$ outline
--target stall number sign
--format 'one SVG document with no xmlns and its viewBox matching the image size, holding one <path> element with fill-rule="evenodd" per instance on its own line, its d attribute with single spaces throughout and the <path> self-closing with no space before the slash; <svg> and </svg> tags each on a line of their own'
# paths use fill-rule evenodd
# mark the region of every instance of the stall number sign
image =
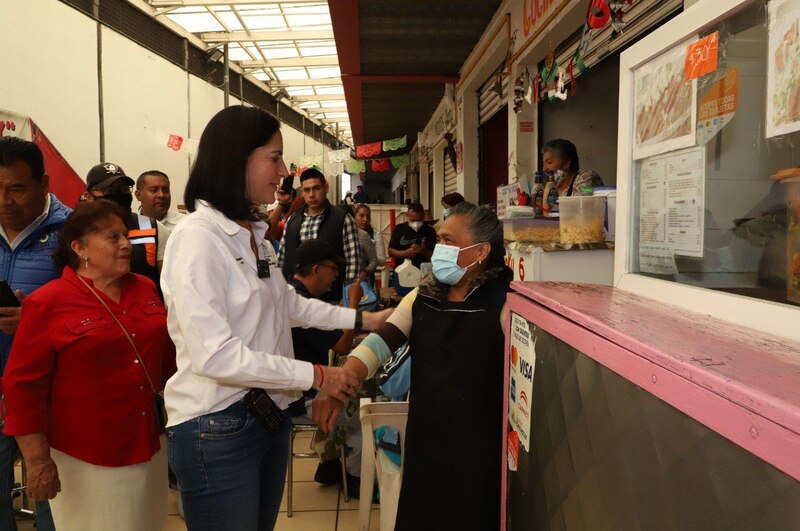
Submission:
<svg viewBox="0 0 800 531">
<path fill-rule="evenodd" d="M 525 257 L 511 252 L 507 249 L 505 263 L 514 273 L 514 280 L 517 281 L 524 282 L 526 278 L 525 261 Z"/>
<path fill-rule="evenodd" d="M 687 48 L 685 64 L 685 76 L 687 82 L 709 73 L 716 71 L 718 66 L 718 54 L 719 32 L 715 32 L 691 44 Z"/>
</svg>

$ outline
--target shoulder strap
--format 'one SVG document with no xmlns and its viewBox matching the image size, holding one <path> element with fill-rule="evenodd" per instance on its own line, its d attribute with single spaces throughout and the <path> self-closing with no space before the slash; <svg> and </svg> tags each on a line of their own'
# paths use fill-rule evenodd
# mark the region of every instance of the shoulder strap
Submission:
<svg viewBox="0 0 800 531">
<path fill-rule="evenodd" d="M 118 325 L 130 343 L 143 370 L 153 393 L 157 393 L 156 389 L 137 348 L 131 337 L 125 328 L 113 312 L 95 291 L 80 275 L 76 274 L 76 277 L 82 282 L 109 313 Z"/>
</svg>

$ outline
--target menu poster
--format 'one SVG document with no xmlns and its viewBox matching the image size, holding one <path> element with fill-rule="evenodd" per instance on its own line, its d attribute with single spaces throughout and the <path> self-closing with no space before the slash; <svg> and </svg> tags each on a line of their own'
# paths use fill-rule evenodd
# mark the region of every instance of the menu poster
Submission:
<svg viewBox="0 0 800 531">
<path fill-rule="evenodd" d="M 520 443 L 527 452 L 530 447 L 530 442 L 532 387 L 536 357 L 535 346 L 535 339 L 532 333 L 533 326 L 529 324 L 527 320 L 516 314 L 512 314 L 511 326 L 510 355 L 511 355 L 509 389 L 509 421 L 513 429 L 518 435 Z"/>
<path fill-rule="evenodd" d="M 697 111 L 697 78 L 687 81 L 685 77 L 686 54 L 689 45 L 697 39 L 693 39 L 678 45 L 634 72 L 634 159 L 636 160 L 695 145 L 696 139 L 695 127 Z"/>
<path fill-rule="evenodd" d="M 705 148 L 691 148 L 642 160 L 640 174 L 640 211 L 639 256 L 641 271 L 659 274 L 676 274 L 674 255 L 702 257 L 704 244 L 705 180 Z"/>
<path fill-rule="evenodd" d="M 767 85 L 766 138 L 787 134 L 800 130 L 800 2 L 793 0 L 771 0 L 768 5 L 769 13 L 769 28 L 767 66 Z"/>
</svg>

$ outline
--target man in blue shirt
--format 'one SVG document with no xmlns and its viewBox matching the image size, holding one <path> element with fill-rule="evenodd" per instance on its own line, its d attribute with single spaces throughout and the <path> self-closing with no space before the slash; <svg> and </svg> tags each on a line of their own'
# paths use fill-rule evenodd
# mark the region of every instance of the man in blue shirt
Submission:
<svg viewBox="0 0 800 531">
<path fill-rule="evenodd" d="M 42 153 L 34 143 L 13 137 L 0 138 L 0 278 L 8 283 L 20 301 L 40 286 L 61 276 L 54 263 L 52 257 L 58 246 L 58 236 L 71 210 L 49 192 L 49 178 L 45 172 Z M 19 453 L 15 438 L 0 434 L 0 530 L 16 530 L 11 491 L 14 481 L 14 463 Z M 5 368 L 21 315 L 20 307 L 0 307 L 0 377 Z M 55 529 L 47 501 L 36 503 L 37 531 L 49 531 Z"/>
</svg>

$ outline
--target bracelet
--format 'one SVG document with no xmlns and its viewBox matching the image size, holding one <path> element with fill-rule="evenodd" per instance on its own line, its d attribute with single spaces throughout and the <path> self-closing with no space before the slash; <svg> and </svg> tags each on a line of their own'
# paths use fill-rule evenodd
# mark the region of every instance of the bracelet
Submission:
<svg viewBox="0 0 800 531">
<path fill-rule="evenodd" d="M 317 364 L 314 364 L 314 369 L 317 370 L 318 368 L 320 377 L 320 382 L 318 387 L 321 389 L 324 382 L 324 372 L 322 369 L 321 365 Z"/>
<path fill-rule="evenodd" d="M 362 310 L 358 309 L 356 311 L 356 315 L 354 327 L 355 330 L 361 329 L 363 325 L 362 316 Z"/>
</svg>

